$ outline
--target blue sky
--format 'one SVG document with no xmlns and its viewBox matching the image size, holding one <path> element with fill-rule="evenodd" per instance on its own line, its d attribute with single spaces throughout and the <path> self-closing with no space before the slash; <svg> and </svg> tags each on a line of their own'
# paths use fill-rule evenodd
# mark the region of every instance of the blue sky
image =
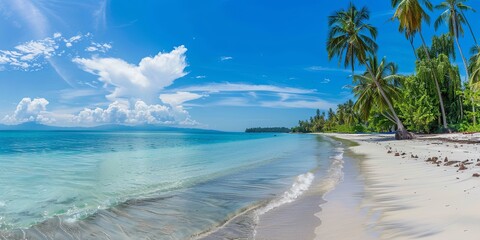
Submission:
<svg viewBox="0 0 480 240">
<path fill-rule="evenodd" d="M 294 126 L 299 120 L 309 118 L 317 108 L 325 110 L 349 99 L 353 96 L 345 86 L 350 84 L 349 71 L 342 68 L 336 60 L 328 61 L 325 44 L 328 31 L 326 19 L 335 10 L 346 7 L 350 1 L 300 0 L 296 1 L 220 0 L 191 1 L 181 0 L 149 0 L 139 1 L 117 0 L 106 1 L 92 0 L 75 1 L 59 0 L 5 0 L 0 2 L 0 111 L 0 122 L 11 125 L 33 120 L 47 125 L 70 126 L 90 126 L 114 123 L 134 125 L 141 124 L 161 124 L 173 126 L 197 127 L 242 132 L 246 127 L 267 126 Z M 371 21 L 379 30 L 379 54 L 399 64 L 401 73 L 411 73 L 414 68 L 414 57 L 409 44 L 397 30 L 398 24 L 389 20 L 393 13 L 388 1 L 354 1 L 357 6 L 367 5 L 371 12 Z M 471 37 L 467 32 L 461 42 L 465 52 L 474 44 Z M 467 15 L 477 33 L 480 26 L 477 13 Z M 433 26 L 425 26 L 424 32 L 427 39 L 434 33 Z M 470 5 L 480 10 L 479 1 L 470 1 Z M 430 14 L 433 20 L 439 15 L 437 11 Z M 436 33 L 442 33 L 447 29 L 443 28 Z"/>
</svg>

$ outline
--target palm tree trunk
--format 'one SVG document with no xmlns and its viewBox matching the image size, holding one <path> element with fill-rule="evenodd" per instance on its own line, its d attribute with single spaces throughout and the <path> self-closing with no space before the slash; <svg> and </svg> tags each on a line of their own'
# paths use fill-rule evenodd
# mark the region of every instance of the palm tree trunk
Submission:
<svg viewBox="0 0 480 240">
<path fill-rule="evenodd" d="M 413 37 L 413 36 L 408 39 L 412 48 L 415 58 L 418 60 L 418 58 L 415 47 L 413 41 L 414 40 Z"/>
<path fill-rule="evenodd" d="M 464 14 L 462 10 L 460 10 L 460 12 L 462 15 L 464 19 L 467 24 L 468 27 L 473 39 L 476 46 L 478 46 L 477 40 L 473 31 L 469 22 Z"/>
<path fill-rule="evenodd" d="M 443 100 L 437 77 L 435 71 L 432 71 L 432 75 L 434 76 L 434 80 L 437 91 L 438 96 L 441 110 L 443 127 L 446 130 L 448 130 L 448 126 L 447 124 L 446 117 Z M 431 62 L 430 53 L 429 55 L 428 49 L 426 45 L 425 41 L 421 32 L 419 32 L 423 45 L 427 58 L 428 61 Z"/>
<path fill-rule="evenodd" d="M 456 29 L 457 24 L 455 12 L 454 11 L 453 22 L 453 28 L 455 41 L 462 59 L 464 65 L 467 81 L 471 80 L 470 79 L 469 76 L 469 72 L 467 63 L 466 59 L 463 54 L 463 52 L 459 43 L 458 34 L 457 27 Z M 476 118 L 474 102 L 473 98 L 471 98 L 472 106 L 473 117 L 473 121 L 474 127 L 476 124 Z"/>
<path fill-rule="evenodd" d="M 475 113 L 476 115 L 475 110 L 476 112 L 475 103 L 473 97 L 471 99 L 472 104 L 473 120 L 473 125 L 476 126 L 476 117 Z"/>
<path fill-rule="evenodd" d="M 387 96 L 381 87 L 381 86 L 372 71 L 365 62 L 364 65 L 367 66 L 367 70 L 370 74 L 376 86 L 383 98 L 387 104 L 392 114 L 397 126 L 397 130 L 395 136 L 396 139 L 399 140 L 413 139 L 414 138 L 413 134 L 409 133 L 405 128 L 402 122 L 399 118 L 392 104 Z"/>
</svg>

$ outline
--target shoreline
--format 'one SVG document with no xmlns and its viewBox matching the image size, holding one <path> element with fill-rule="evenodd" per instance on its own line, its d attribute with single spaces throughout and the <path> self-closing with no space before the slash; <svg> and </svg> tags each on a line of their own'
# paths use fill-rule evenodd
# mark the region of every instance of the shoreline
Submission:
<svg viewBox="0 0 480 240">
<path fill-rule="evenodd" d="M 378 239 L 478 239 L 480 231 L 476 225 L 480 220 L 480 210 L 477 206 L 480 198 L 480 178 L 473 175 L 480 173 L 479 149 L 479 145 L 475 143 L 455 142 L 449 141 L 464 138 L 476 138 L 476 136 L 465 136 L 461 134 L 452 134 L 429 136 L 423 136 L 415 140 L 401 141 L 393 140 L 393 135 L 371 134 L 324 134 L 328 136 L 358 142 L 358 146 L 349 147 L 353 152 L 364 156 L 364 160 L 359 161 L 361 173 L 365 179 L 364 196 L 358 208 L 365 212 L 367 217 L 363 225 L 366 231 L 373 230 L 379 234 Z"/>
</svg>

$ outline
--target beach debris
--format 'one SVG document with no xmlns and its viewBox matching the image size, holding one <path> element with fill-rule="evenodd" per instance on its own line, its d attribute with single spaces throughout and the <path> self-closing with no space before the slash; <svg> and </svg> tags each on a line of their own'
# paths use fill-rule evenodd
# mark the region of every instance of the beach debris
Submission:
<svg viewBox="0 0 480 240">
<path fill-rule="evenodd" d="M 480 163 L 478 163 L 474 166 L 480 166 Z"/>
<path fill-rule="evenodd" d="M 450 166 L 455 164 L 459 165 L 457 163 L 461 162 L 459 161 L 449 161 L 445 163 L 444 166 Z"/>
<path fill-rule="evenodd" d="M 480 174 L 478 173 L 473 173 L 472 177 L 480 177 Z"/>
<path fill-rule="evenodd" d="M 406 155 L 406 153 L 402 153 L 401 155 L 404 156 L 402 155 Z"/>
<path fill-rule="evenodd" d="M 393 152 L 390 150 L 388 150 L 387 153 L 389 153 L 389 154 Z"/>
<path fill-rule="evenodd" d="M 460 171 L 468 169 L 462 162 L 459 167 L 458 171 Z"/>
<path fill-rule="evenodd" d="M 446 157 L 445 156 L 444 162 L 448 162 L 448 158 Z"/>
<path fill-rule="evenodd" d="M 397 154 L 396 152 L 394 156 L 399 156 L 401 155 L 397 152 Z"/>
</svg>

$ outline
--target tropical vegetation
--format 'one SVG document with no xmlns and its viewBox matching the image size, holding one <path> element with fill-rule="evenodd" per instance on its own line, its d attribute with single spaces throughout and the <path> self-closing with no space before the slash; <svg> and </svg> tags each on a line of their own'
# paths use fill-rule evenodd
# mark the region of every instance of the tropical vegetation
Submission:
<svg viewBox="0 0 480 240">
<path fill-rule="evenodd" d="M 299 121 L 298 125 L 291 130 L 295 132 L 395 132 L 397 139 L 414 139 L 414 133 L 425 133 L 459 131 L 480 131 L 480 127 L 477 121 L 479 114 L 477 110 L 480 104 L 480 48 L 465 12 L 475 10 L 468 5 L 468 0 L 445 0 L 435 5 L 429 0 L 390 0 L 394 12 L 390 20 L 397 22 L 399 32 L 403 34 L 411 45 L 415 56 L 415 71 L 409 75 L 398 74 L 398 66 L 384 57 L 378 57 L 376 39 L 379 33 L 376 27 L 369 23 L 370 13 L 367 7 L 359 8 L 352 3 L 346 8 L 334 12 L 328 19 L 329 32 L 326 46 L 329 60 L 336 58 L 339 64 L 352 71 L 352 82 L 351 89 L 355 98 L 339 105 L 336 109 L 330 109 L 326 112 L 317 111 L 310 119 Z M 429 25 L 431 17 L 435 17 L 434 28 L 437 32 L 443 24 L 448 31 L 432 37 L 428 43 L 421 32 Z M 470 46 L 470 58 L 466 57 L 465 47 L 460 44 L 459 38 L 463 37 L 466 28 L 474 41 L 474 46 Z M 421 44 L 415 47 L 415 36 L 420 36 Z M 456 57 L 460 56 L 461 66 L 456 65 Z M 356 72 L 355 68 L 363 70 Z"/>
</svg>

